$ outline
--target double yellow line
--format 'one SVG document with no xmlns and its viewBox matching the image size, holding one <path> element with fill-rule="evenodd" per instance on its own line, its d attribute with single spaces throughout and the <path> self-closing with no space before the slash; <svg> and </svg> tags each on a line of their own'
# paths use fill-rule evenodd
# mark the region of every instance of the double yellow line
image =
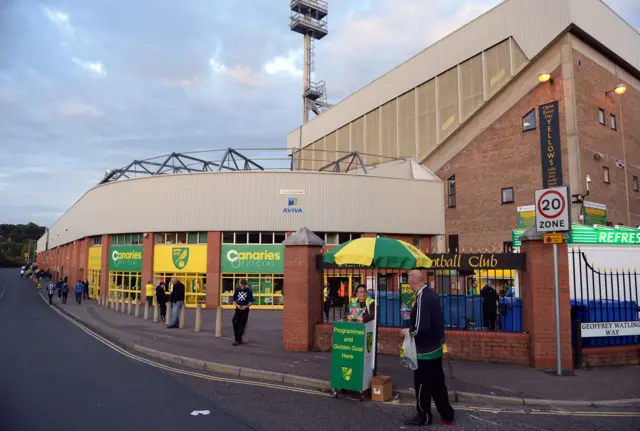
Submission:
<svg viewBox="0 0 640 431">
<path fill-rule="evenodd" d="M 178 374 L 189 376 L 211 381 L 236 384 L 280 390 L 319 396 L 329 397 L 332 395 L 315 390 L 294 387 L 262 382 L 220 377 L 214 376 L 192 371 L 188 371 L 159 363 L 136 355 L 120 347 L 81 324 L 67 315 L 56 307 L 51 307 L 55 312 L 74 325 L 106 346 L 124 356 L 139 362 L 144 363 L 153 367 Z M 48 300 L 41 295 L 42 300 L 48 305 Z"/>
</svg>

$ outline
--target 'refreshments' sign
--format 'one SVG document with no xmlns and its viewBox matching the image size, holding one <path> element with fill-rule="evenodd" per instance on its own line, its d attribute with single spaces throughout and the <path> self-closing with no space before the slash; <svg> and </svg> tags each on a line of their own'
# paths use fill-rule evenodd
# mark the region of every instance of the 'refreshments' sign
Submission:
<svg viewBox="0 0 640 431">
<path fill-rule="evenodd" d="M 270 273 L 279 274 L 284 273 L 284 246 L 280 245 L 223 245 L 221 248 L 221 264 L 220 271 L 223 273 Z"/>
<path fill-rule="evenodd" d="M 125 271 L 142 272 L 142 245 L 136 245 L 134 246 L 111 246 L 109 250 L 110 255 L 109 258 L 109 271 Z"/>
<path fill-rule="evenodd" d="M 554 102 L 539 106 L 541 155 L 542 172 L 543 188 L 546 189 L 563 185 L 562 166 L 562 155 L 560 137 L 558 102 Z"/>
</svg>

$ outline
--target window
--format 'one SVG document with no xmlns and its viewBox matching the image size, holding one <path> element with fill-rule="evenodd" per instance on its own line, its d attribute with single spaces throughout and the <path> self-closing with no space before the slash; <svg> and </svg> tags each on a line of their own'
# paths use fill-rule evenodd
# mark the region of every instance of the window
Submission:
<svg viewBox="0 0 640 431">
<path fill-rule="evenodd" d="M 502 188 L 501 191 L 501 196 L 502 204 L 507 204 L 514 203 L 514 191 L 513 187 L 508 187 L 510 188 Z"/>
<path fill-rule="evenodd" d="M 610 182 L 609 168 L 607 167 L 603 167 L 603 173 L 604 183 L 609 184 Z"/>
<path fill-rule="evenodd" d="M 636 192 L 640 191 L 639 190 L 639 181 L 638 176 L 633 176 L 633 190 Z"/>
<path fill-rule="evenodd" d="M 455 208 L 456 206 L 456 180 L 455 176 L 456 175 L 452 176 L 448 179 L 448 207 L 451 208 Z"/>
<path fill-rule="evenodd" d="M 532 110 L 524 116 L 522 124 L 523 124 L 523 131 L 528 131 L 537 129 L 536 128 L 536 123 L 535 110 Z"/>
<path fill-rule="evenodd" d="M 614 130 L 616 130 L 616 119 L 615 115 L 612 114 L 611 113 L 609 118 L 610 120 L 610 128 Z"/>
<path fill-rule="evenodd" d="M 600 124 L 605 124 L 605 111 L 603 109 L 599 108 L 599 120 Z"/>
<path fill-rule="evenodd" d="M 92 238 L 92 244 L 93 246 L 97 246 L 102 244 L 102 236 L 96 236 Z M 637 177 L 636 178 L 637 180 Z"/>
<path fill-rule="evenodd" d="M 251 244 L 260 244 L 260 233 L 258 232 L 249 232 L 248 235 L 248 243 Z"/>
<path fill-rule="evenodd" d="M 142 244 L 143 240 L 143 236 L 140 232 L 135 234 L 124 234 L 112 235 L 112 245 L 138 245 Z"/>
<path fill-rule="evenodd" d="M 421 247 L 421 237 L 418 235 L 414 235 L 412 239 L 412 245 L 417 248 L 420 249 Z"/>
<path fill-rule="evenodd" d="M 458 252 L 459 246 L 459 238 L 458 234 L 453 234 L 448 236 L 448 248 L 449 252 L 456 253 Z"/>
<path fill-rule="evenodd" d="M 513 251 L 513 242 L 511 241 L 505 241 L 507 242 L 503 242 L 503 253 L 512 253 Z"/>
<path fill-rule="evenodd" d="M 222 242 L 225 244 L 233 244 L 235 241 L 235 236 L 234 232 L 223 232 L 222 238 Z"/>
<path fill-rule="evenodd" d="M 318 232 L 314 232 L 317 236 L 324 240 L 326 245 L 337 245 L 355 239 L 361 238 L 363 234 L 359 233 L 348 233 Z"/>
<path fill-rule="evenodd" d="M 222 237 L 222 244 L 281 244 L 285 238 L 285 232 L 223 232 Z M 199 243 L 206 243 L 206 232 L 200 232 L 198 236 Z"/>
</svg>

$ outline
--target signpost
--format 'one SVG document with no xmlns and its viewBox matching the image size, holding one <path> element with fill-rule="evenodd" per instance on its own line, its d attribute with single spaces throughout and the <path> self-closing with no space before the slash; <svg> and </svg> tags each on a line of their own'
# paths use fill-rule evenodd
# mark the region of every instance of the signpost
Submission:
<svg viewBox="0 0 640 431">
<path fill-rule="evenodd" d="M 535 191 L 536 229 L 539 233 L 545 233 L 545 242 L 553 245 L 554 284 L 555 298 L 556 336 L 557 373 L 558 377 L 562 375 L 560 323 L 558 256 L 557 244 L 562 242 L 562 233 L 571 231 L 570 208 L 570 194 L 567 186 L 544 189 Z"/>
</svg>

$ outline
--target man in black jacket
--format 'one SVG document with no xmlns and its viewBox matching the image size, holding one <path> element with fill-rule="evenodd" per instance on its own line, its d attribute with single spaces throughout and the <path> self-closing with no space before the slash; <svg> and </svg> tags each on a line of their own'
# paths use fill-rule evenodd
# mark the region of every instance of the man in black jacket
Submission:
<svg viewBox="0 0 640 431">
<path fill-rule="evenodd" d="M 184 304 L 185 294 L 185 287 L 183 283 L 179 281 L 176 277 L 171 278 L 171 283 L 173 287 L 170 296 L 170 301 L 172 304 L 172 321 L 168 328 L 178 328 L 179 324 L 179 320 L 181 311 Z"/>
<path fill-rule="evenodd" d="M 454 418 L 454 411 L 449 402 L 442 362 L 443 346 L 445 342 L 444 329 L 444 320 L 439 295 L 425 283 L 423 272 L 415 270 L 409 273 L 408 281 L 411 288 L 416 294 L 416 300 L 411 312 L 410 325 L 409 330 L 415 341 L 418 361 L 418 369 L 414 371 L 414 385 L 416 396 L 417 415 L 413 418 L 406 421 L 406 425 L 422 426 L 431 424 L 433 419 L 431 411 L 431 399 L 433 399 L 438 411 L 445 422 L 452 422 Z"/>
</svg>

